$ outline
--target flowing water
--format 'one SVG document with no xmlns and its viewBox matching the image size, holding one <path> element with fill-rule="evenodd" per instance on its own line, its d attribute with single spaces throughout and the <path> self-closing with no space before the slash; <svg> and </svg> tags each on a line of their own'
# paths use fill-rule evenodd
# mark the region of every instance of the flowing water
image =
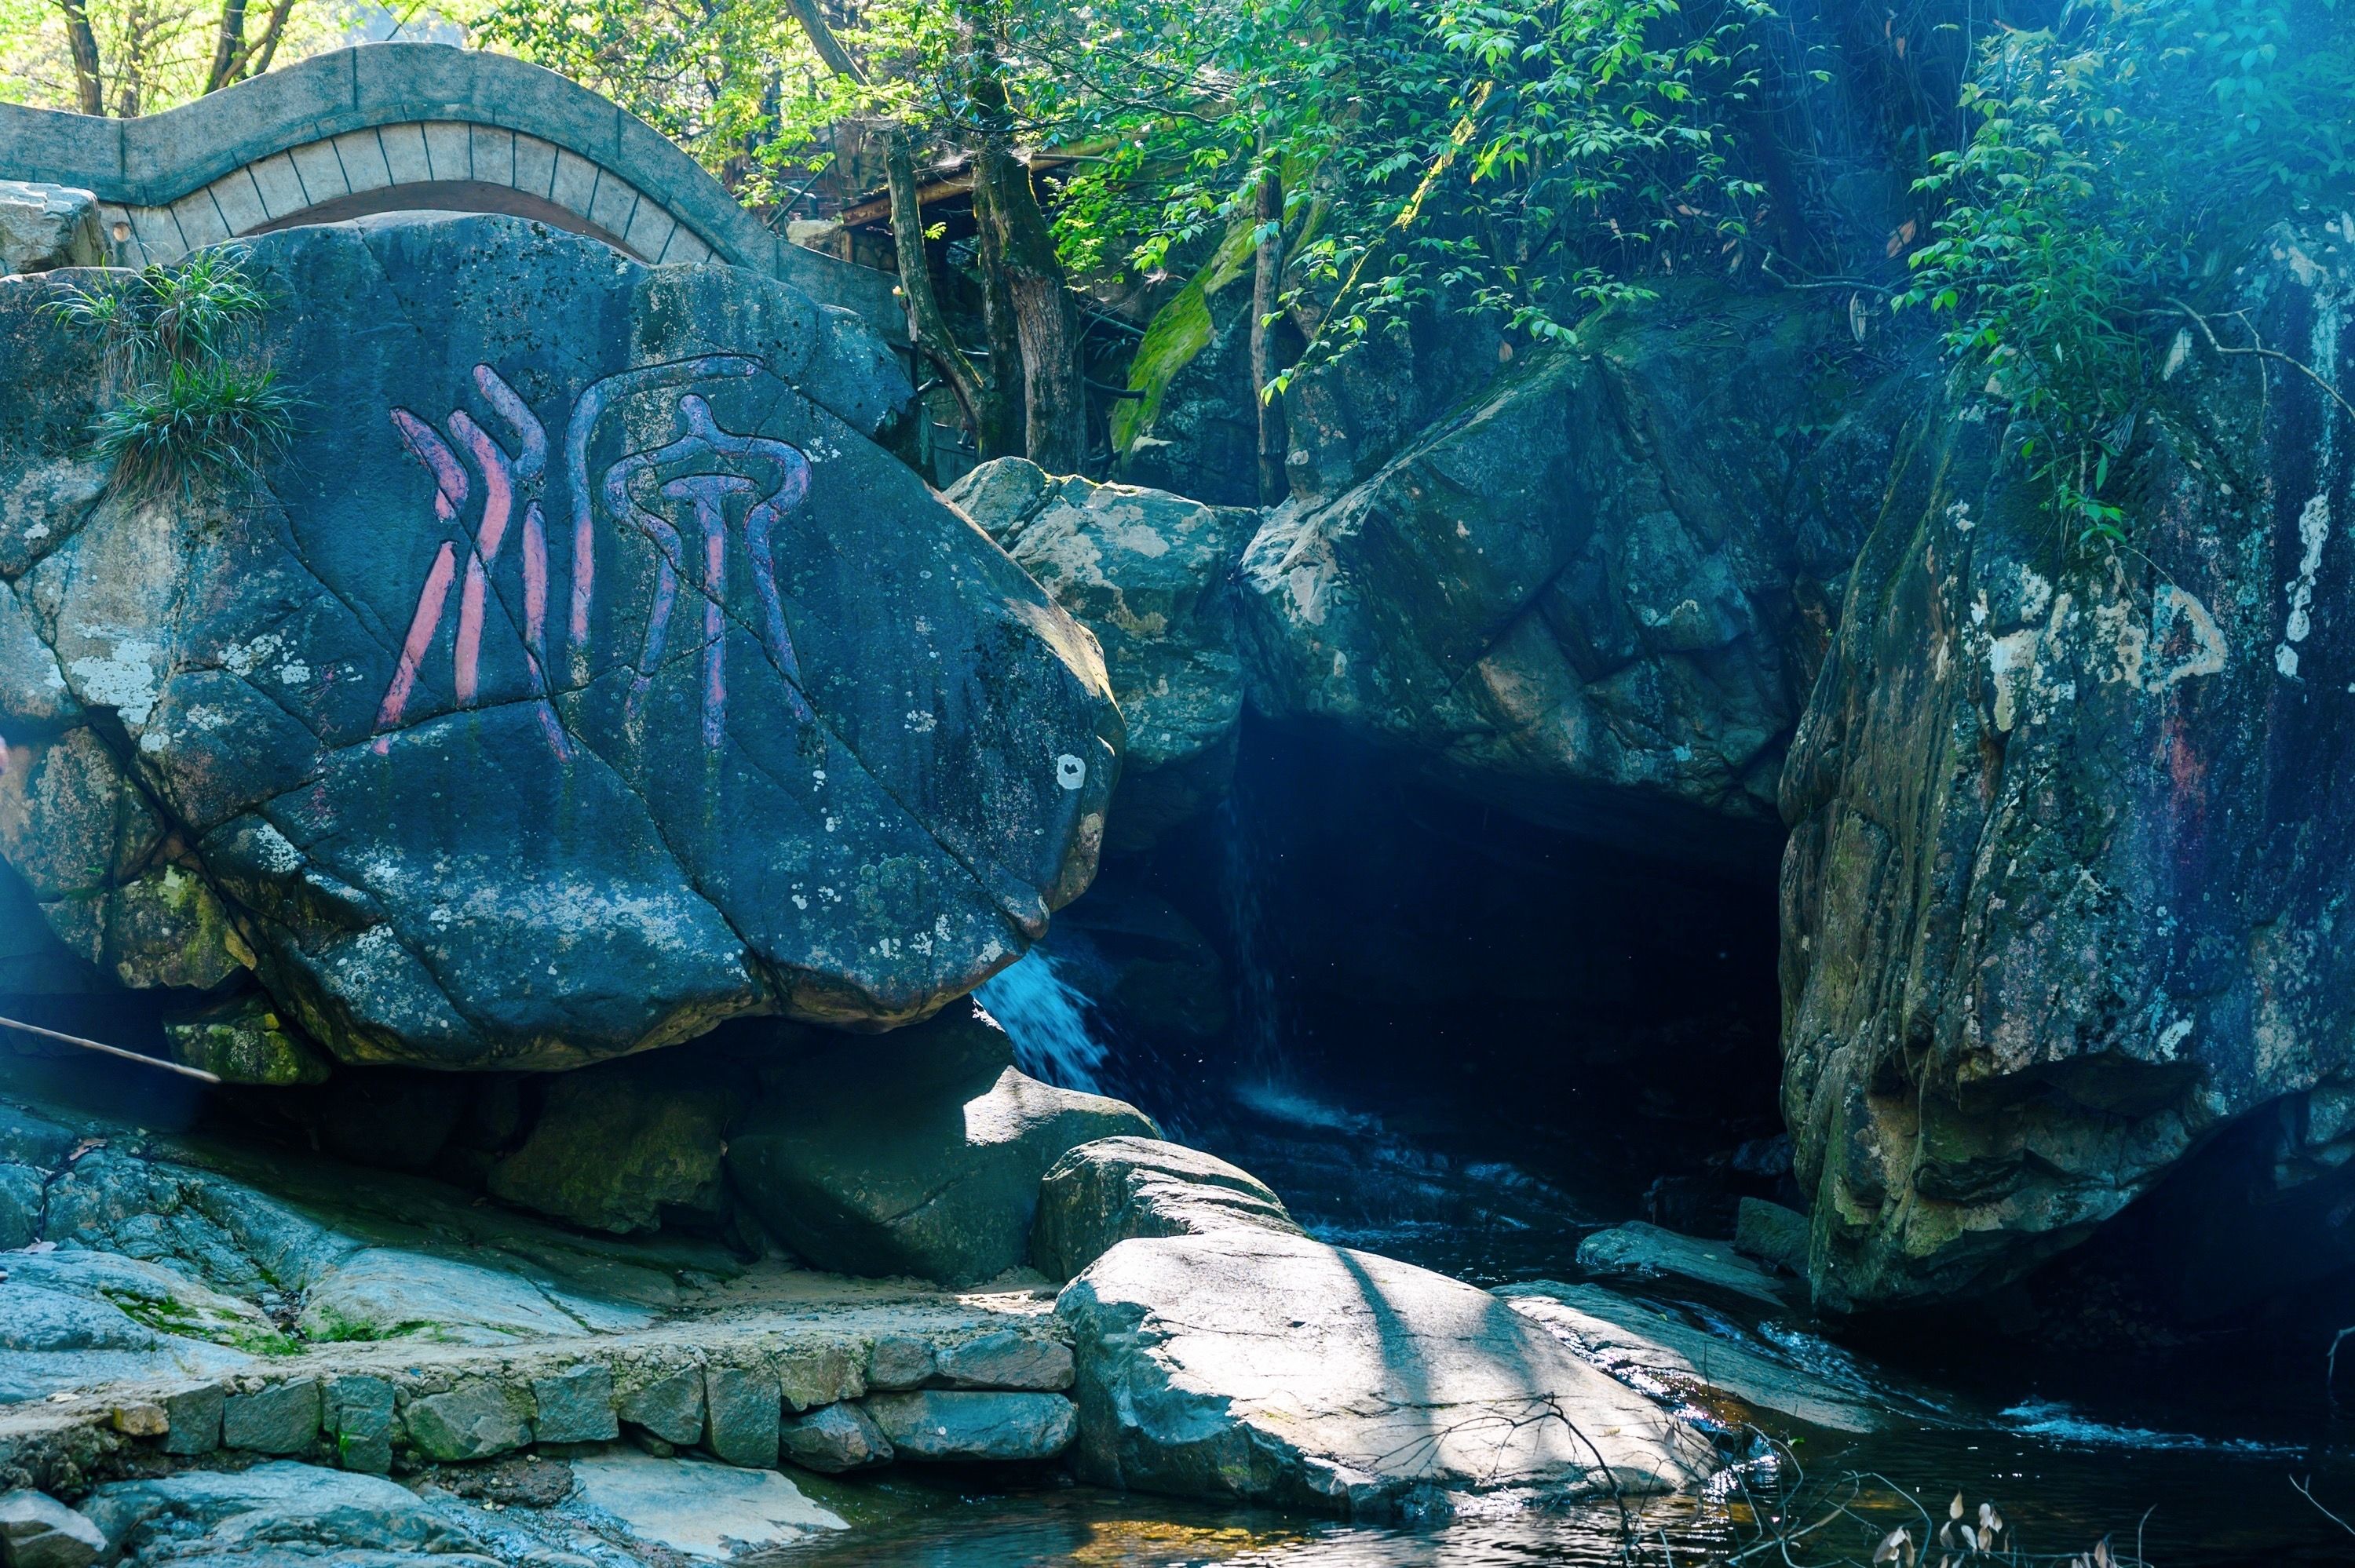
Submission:
<svg viewBox="0 0 2355 1568">
<path fill-rule="evenodd" d="M 797 1562 L 998 1568 L 1063 1563 L 1160 1568 L 1218 1563 L 1383 1568 L 1505 1568 L 1540 1563 L 1696 1564 L 1780 1562 L 1773 1550 L 1755 1555 L 1759 1518 L 1833 1519 L 1793 1552 L 1793 1563 L 1868 1563 L 1877 1536 L 1904 1525 L 1927 1537 L 1907 1493 L 1938 1513 L 1956 1492 L 1997 1505 L 2020 1562 L 2065 1561 L 2107 1537 L 2114 1558 L 2179 1568 L 2355 1563 L 2355 1540 L 2292 1487 L 2307 1481 L 2319 1501 L 2355 1520 L 2355 1423 L 2333 1423 L 2319 1375 L 2253 1375 L 2227 1363 L 2203 1372 L 2195 1355 L 2126 1366 L 2000 1351 L 1967 1333 L 1950 1343 L 1841 1345 L 1816 1325 L 1741 1311 L 1667 1281 L 1641 1290 L 1660 1309 L 1907 1414 L 1901 1430 L 1867 1436 L 1807 1432 L 1705 1497 L 1550 1510 L 1500 1506 L 1421 1526 L 1368 1527 L 1060 1486 L 1010 1487 L 981 1478 L 908 1491 L 843 1545 L 815 1548 Z M 1243 1057 L 1234 1086 L 1174 1110 L 1188 1138 L 1268 1180 L 1314 1234 L 1488 1285 L 1578 1275 L 1573 1255 L 1584 1234 L 1634 1216 L 1624 1183 L 1608 1181 L 1604 1153 L 1586 1164 L 1516 1134 L 1500 1120 L 1359 1079 L 1344 1088 L 1309 1084 L 1261 1051 Z M 1092 1080 L 1117 1046 L 1075 1047 L 1060 1032 L 1091 1027 L 1083 997 L 1044 1010 L 1052 1033 L 1024 1040 L 1038 1008 L 990 1003 L 1028 1063 L 1084 1062 Z"/>
<path fill-rule="evenodd" d="M 1036 948 L 984 983 L 973 993 L 983 1008 L 1004 1029 L 1013 1044 L 1018 1065 L 1028 1075 L 1060 1086 L 1094 1093 L 1103 1092 L 1099 1075 L 1109 1051 L 1090 1027 L 1090 1001 L 1058 973 L 1051 955 L 1043 948 Z"/>
</svg>

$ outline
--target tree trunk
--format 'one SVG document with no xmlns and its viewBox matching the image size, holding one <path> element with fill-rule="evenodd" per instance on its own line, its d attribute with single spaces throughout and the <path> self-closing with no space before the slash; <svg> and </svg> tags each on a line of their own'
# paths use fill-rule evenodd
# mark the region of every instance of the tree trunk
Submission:
<svg viewBox="0 0 2355 1568">
<path fill-rule="evenodd" d="M 995 0 L 960 0 L 959 19 L 970 93 L 981 132 L 974 154 L 975 217 L 993 264 L 986 267 L 986 300 L 1011 312 L 1021 364 L 1026 456 L 1052 473 L 1077 473 L 1087 456 L 1086 402 L 1079 355 L 1080 320 L 1027 166 L 1012 154 L 1009 109 L 996 47 Z M 1011 366 L 992 366 L 1000 382 L 1011 378 Z M 993 349 L 1007 334 L 992 324 Z"/>
<path fill-rule="evenodd" d="M 246 53 L 244 33 L 246 15 L 246 0 L 223 0 L 212 58 L 202 91 L 206 94 L 216 92 L 236 79 L 235 72 L 242 63 Z"/>
<path fill-rule="evenodd" d="M 136 118 L 142 111 L 142 99 L 144 79 L 152 64 L 150 56 L 155 25 L 143 0 L 134 0 L 127 8 L 120 46 L 116 54 L 116 99 L 114 114 L 121 119 Z"/>
<path fill-rule="evenodd" d="M 984 406 L 978 441 L 978 454 L 982 460 L 1026 452 L 1027 411 L 1022 345 L 1017 324 L 1017 312 L 1008 285 L 998 227 L 987 215 L 991 190 L 976 173 L 972 196 L 990 363 L 990 388 Z"/>
<path fill-rule="evenodd" d="M 236 76 L 240 79 L 266 72 L 272 65 L 276 49 L 282 38 L 286 23 L 294 0 L 277 0 L 260 44 L 248 49 L 245 59 L 239 61 Z"/>
<path fill-rule="evenodd" d="M 950 334 L 932 287 L 911 148 L 905 128 L 894 123 L 887 130 L 886 160 L 892 231 L 911 344 L 946 379 L 979 442 L 986 388 L 970 361 Z M 834 35 L 815 0 L 784 0 L 821 59 L 837 73 L 862 85 L 868 81 L 864 70 Z"/>
<path fill-rule="evenodd" d="M 1003 279 L 1019 343 L 1026 415 L 1026 455 L 1052 473 L 1078 472 L 1087 455 L 1086 405 L 1079 359 L 1080 323 L 1076 304 L 1066 283 L 1050 231 L 1032 189 L 1028 169 L 1003 144 L 991 144 L 976 153 L 976 193 L 987 187 L 986 213 L 999 257 L 996 275 Z"/>
<path fill-rule="evenodd" d="M 94 117 L 105 113 L 101 55 L 83 0 L 59 0 L 65 17 L 75 75 L 79 111 Z"/>
<path fill-rule="evenodd" d="M 988 388 L 949 332 L 933 291 L 911 151 L 905 129 L 895 124 L 889 132 L 887 168 L 895 249 L 911 342 L 946 378 L 980 443 Z"/>
<path fill-rule="evenodd" d="M 1263 170 L 1259 182 L 1257 215 L 1261 236 L 1255 253 L 1249 358 L 1252 394 L 1257 414 L 1257 444 L 1260 501 L 1267 506 L 1280 503 L 1289 489 L 1284 467 L 1288 444 L 1284 403 L 1269 390 L 1276 376 L 1271 325 L 1280 307 L 1284 260 L 1282 183 L 1278 171 L 1272 166 Z"/>
</svg>

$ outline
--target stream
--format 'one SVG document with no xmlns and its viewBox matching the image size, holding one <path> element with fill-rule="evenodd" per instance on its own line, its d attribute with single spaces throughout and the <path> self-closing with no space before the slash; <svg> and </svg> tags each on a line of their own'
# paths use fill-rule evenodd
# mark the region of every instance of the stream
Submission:
<svg viewBox="0 0 2355 1568">
<path fill-rule="evenodd" d="M 1851 1510 L 1792 1554 L 1796 1563 L 1869 1563 L 1877 1535 L 1920 1520 L 1898 1488 L 1939 1511 L 1955 1492 L 1997 1505 L 2020 1562 L 2066 1561 L 2107 1536 L 2114 1556 L 2176 1568 L 2355 1563 L 2355 1539 L 2292 1488 L 2307 1481 L 2318 1501 L 2355 1519 L 2355 1419 L 2332 1419 L 2320 1375 L 2254 1370 L 2197 1344 L 2128 1362 L 2032 1350 L 1947 1330 L 1905 1330 L 1847 1347 L 1820 1326 L 1744 1315 L 1670 1278 L 1635 1288 L 1641 1299 L 1738 1343 L 1746 1341 L 1895 1408 L 1930 1412 L 1922 1424 L 1875 1436 L 1795 1433 L 1788 1455 L 1745 1469 L 1750 1492 L 1673 1499 L 1544 1511 L 1502 1507 L 1426 1526 L 1369 1527 L 1074 1488 L 943 1487 L 894 1480 L 891 1507 L 842 1546 L 797 1552 L 795 1563 L 992 1568 L 1063 1563 L 1161 1568 L 1209 1563 L 1481 1568 L 1539 1563 L 1724 1563 L 1759 1542 L 1750 1503 L 1813 1521 L 1855 1493 Z M 1178 1136 L 1255 1172 L 1318 1238 L 1414 1263 L 1485 1286 L 1580 1276 L 1573 1255 L 1586 1234 L 1640 1215 L 1621 1160 L 1596 1128 L 1518 1128 L 1489 1105 L 1376 1071 L 1338 1073 L 1309 1066 L 1273 1075 L 1244 1071 L 1230 1090 L 1154 1107 Z M 1084 999 L 1032 959 L 992 981 L 981 998 L 1008 1025 L 1027 1070 L 1084 1088 L 1114 1053 L 1092 1033 Z"/>
</svg>

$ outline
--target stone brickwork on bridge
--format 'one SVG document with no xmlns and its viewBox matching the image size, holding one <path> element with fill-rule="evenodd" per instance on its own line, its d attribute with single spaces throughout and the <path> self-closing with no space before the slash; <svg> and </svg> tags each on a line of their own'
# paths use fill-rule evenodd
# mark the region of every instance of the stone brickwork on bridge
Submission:
<svg viewBox="0 0 2355 1568">
<path fill-rule="evenodd" d="M 442 209 L 508 213 L 593 236 L 647 263 L 722 261 L 783 278 L 824 302 L 849 306 L 887 332 L 901 331 L 891 275 L 792 245 L 742 208 L 708 172 L 658 132 L 614 103 L 549 71 L 507 57 L 433 43 L 360 45 L 285 67 L 164 113 L 121 121 L 0 104 L 0 177 L 93 191 L 112 259 L 127 266 L 170 261 L 203 246 L 282 228 L 392 211 Z"/>
</svg>

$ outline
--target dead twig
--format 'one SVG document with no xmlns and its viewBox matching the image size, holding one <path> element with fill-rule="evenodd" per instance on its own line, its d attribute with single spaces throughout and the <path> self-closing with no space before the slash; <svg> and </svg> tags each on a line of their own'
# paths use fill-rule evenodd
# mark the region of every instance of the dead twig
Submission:
<svg viewBox="0 0 2355 1568">
<path fill-rule="evenodd" d="M 2355 407 L 2322 375 L 2296 356 L 2264 346 L 2262 343 L 2251 347 L 2230 347 L 2222 344 L 2214 333 L 2207 318 L 2181 301 L 2171 299 L 2169 303 L 2199 326 L 2211 349 L 2221 355 L 2256 357 L 2278 361 L 2295 368 L 2310 379 L 2335 401 L 2351 418 L 2355 418 Z"/>
<path fill-rule="evenodd" d="M 2293 1477 L 2290 1480 L 2291 1487 L 2304 1497 L 2318 1511 L 2351 1535 L 2355 1535 L 2355 1526 L 2323 1505 L 2313 1496 L 2310 1476 L 2303 1482 Z"/>
<path fill-rule="evenodd" d="M 50 1039 L 211 1085 L 219 1085 L 224 1081 L 214 1074 L 112 1045 L 0 1016 L 0 1026 Z"/>
</svg>

